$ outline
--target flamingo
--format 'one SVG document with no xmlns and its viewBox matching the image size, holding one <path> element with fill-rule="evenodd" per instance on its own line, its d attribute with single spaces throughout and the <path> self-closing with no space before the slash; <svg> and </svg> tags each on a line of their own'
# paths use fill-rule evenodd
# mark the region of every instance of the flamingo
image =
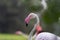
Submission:
<svg viewBox="0 0 60 40">
<path fill-rule="evenodd" d="M 40 28 L 40 31 L 42 31 L 42 27 L 38 24 L 40 23 L 38 15 L 34 13 L 30 13 L 26 18 L 25 21 L 27 27 L 29 22 L 29 21 L 34 18 L 36 18 L 37 21 L 29 35 L 29 36 L 28 40 L 32 40 L 32 36 L 37 26 L 41 27 Z M 60 37 L 52 33 L 48 32 L 42 32 L 37 35 L 37 33 L 35 39 L 36 40 L 60 40 Z"/>
</svg>

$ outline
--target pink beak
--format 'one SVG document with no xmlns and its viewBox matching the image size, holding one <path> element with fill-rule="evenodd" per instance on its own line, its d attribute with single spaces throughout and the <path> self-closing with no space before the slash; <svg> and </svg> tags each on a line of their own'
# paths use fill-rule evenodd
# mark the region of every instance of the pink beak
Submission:
<svg viewBox="0 0 60 40">
<path fill-rule="evenodd" d="M 30 17 L 29 17 L 25 18 L 25 20 L 26 25 L 27 27 L 30 20 Z"/>
</svg>

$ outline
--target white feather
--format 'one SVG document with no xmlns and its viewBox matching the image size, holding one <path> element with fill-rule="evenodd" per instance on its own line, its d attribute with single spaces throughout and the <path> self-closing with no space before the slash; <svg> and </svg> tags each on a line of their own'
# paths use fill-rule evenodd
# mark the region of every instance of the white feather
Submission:
<svg viewBox="0 0 60 40">
<path fill-rule="evenodd" d="M 35 40 L 60 40 L 60 37 L 58 37 L 54 34 L 47 32 L 43 32 L 37 35 Z"/>
</svg>

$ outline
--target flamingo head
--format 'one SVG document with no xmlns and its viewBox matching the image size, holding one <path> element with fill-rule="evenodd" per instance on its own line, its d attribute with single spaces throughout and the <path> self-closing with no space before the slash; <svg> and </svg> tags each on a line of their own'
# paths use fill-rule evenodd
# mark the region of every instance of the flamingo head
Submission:
<svg viewBox="0 0 60 40">
<path fill-rule="evenodd" d="M 31 19 L 35 18 L 35 15 L 37 14 L 31 13 L 25 18 L 26 27 L 27 25 L 28 27 L 28 24 Z"/>
</svg>

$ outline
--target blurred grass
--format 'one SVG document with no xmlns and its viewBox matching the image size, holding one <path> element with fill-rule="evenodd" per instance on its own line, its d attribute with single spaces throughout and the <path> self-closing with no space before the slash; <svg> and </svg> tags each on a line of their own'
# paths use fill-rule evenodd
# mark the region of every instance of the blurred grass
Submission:
<svg viewBox="0 0 60 40">
<path fill-rule="evenodd" d="M 27 40 L 27 38 L 22 35 L 18 35 L 12 34 L 0 34 L 0 40 Z"/>
</svg>

